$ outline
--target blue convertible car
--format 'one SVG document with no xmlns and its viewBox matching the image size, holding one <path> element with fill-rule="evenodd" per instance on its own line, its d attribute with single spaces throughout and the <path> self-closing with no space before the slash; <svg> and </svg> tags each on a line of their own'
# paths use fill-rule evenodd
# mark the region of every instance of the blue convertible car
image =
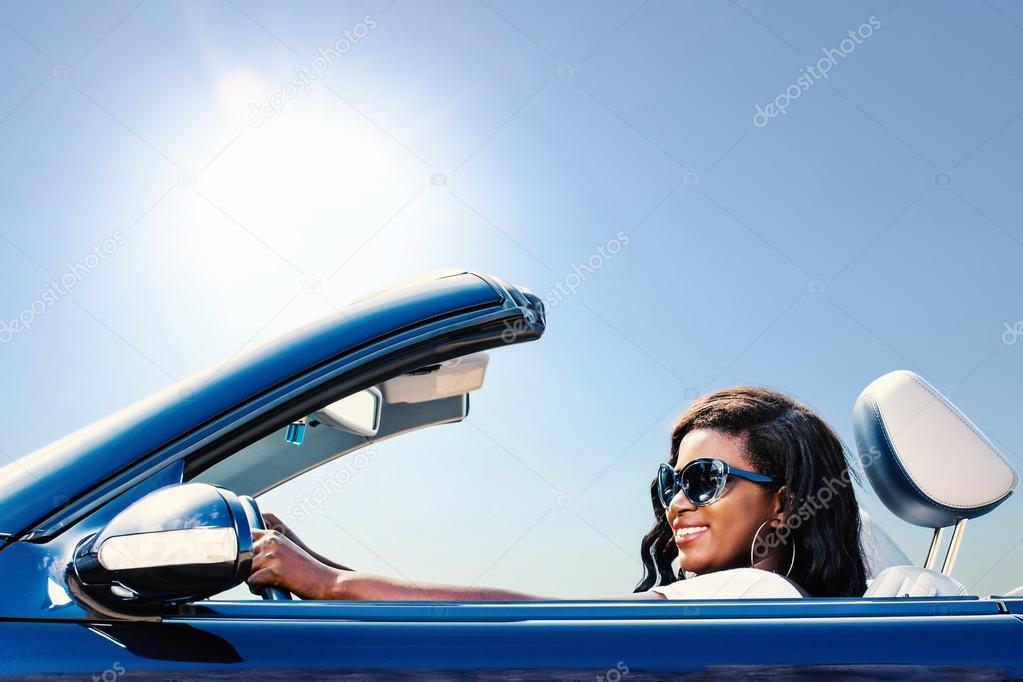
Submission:
<svg viewBox="0 0 1023 682">
<path fill-rule="evenodd" d="M 935 530 L 935 540 L 924 567 L 875 565 L 868 593 L 858 598 L 693 601 L 411 602 L 339 602 L 294 600 L 275 588 L 250 601 L 209 599 L 245 581 L 252 561 L 252 529 L 262 524 L 253 498 L 298 475 L 385 438 L 467 418 L 470 393 L 483 385 L 489 350 L 541 338 L 546 325 L 540 298 L 497 278 L 465 271 L 415 281 L 358 301 L 335 315 L 154 396 L 0 469 L 0 573 L 5 587 L 0 603 L 0 675 L 89 678 L 218 679 L 245 670 L 263 677 L 351 679 L 459 678 L 514 679 L 665 679 L 689 672 L 699 679 L 752 674 L 775 678 L 1008 678 L 1023 676 L 1023 595 L 972 596 L 950 575 L 966 520 L 992 511 L 1014 490 L 1017 475 L 973 423 L 920 377 L 896 371 L 867 386 L 853 413 L 857 447 L 872 457 L 867 475 L 882 501 L 903 519 Z M 956 527 L 940 571 L 935 568 L 941 528 Z"/>
</svg>

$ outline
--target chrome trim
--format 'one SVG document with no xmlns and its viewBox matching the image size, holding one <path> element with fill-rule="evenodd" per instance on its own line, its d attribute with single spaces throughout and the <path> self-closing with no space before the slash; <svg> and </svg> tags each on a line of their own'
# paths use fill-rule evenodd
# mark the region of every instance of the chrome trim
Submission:
<svg viewBox="0 0 1023 682">
<path fill-rule="evenodd" d="M 935 528 L 931 543 L 926 558 L 924 566 L 926 569 L 933 570 L 936 562 L 938 550 L 941 544 L 944 528 Z"/>
<path fill-rule="evenodd" d="M 956 523 L 952 538 L 942 566 L 941 573 L 945 575 L 950 575 L 958 553 L 965 530 L 967 519 L 963 518 Z"/>
</svg>

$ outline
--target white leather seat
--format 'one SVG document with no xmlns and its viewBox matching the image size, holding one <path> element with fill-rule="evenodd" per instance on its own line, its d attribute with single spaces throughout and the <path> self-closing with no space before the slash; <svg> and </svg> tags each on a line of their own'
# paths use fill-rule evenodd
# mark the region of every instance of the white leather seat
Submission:
<svg viewBox="0 0 1023 682">
<path fill-rule="evenodd" d="M 958 581 L 951 577 L 929 569 L 911 566 L 896 566 L 883 570 L 872 582 L 863 597 L 915 597 L 960 596 L 967 595 L 967 589 Z"/>
<path fill-rule="evenodd" d="M 977 426 L 933 386 L 913 372 L 899 369 L 873 381 L 859 396 L 853 414 L 855 440 L 866 476 L 880 499 L 892 512 L 907 522 L 936 530 L 956 524 L 957 530 L 941 573 L 911 566 L 893 567 L 881 572 L 871 584 L 866 596 L 896 596 L 904 594 L 926 596 L 965 594 L 965 587 L 948 577 L 965 521 L 989 513 L 1011 495 L 1018 482 L 1016 471 Z M 940 536 L 936 531 L 931 553 L 936 550 Z"/>
</svg>

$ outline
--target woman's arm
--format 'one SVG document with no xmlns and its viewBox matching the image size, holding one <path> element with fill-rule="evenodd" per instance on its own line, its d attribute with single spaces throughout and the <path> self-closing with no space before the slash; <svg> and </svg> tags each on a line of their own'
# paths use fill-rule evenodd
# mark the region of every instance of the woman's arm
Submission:
<svg viewBox="0 0 1023 682">
<path fill-rule="evenodd" d="M 476 601 L 541 600 L 546 598 L 508 590 L 493 588 L 422 583 L 353 571 L 328 564 L 318 559 L 277 530 L 253 530 L 255 542 L 251 574 L 247 582 L 254 591 L 270 586 L 281 587 L 304 599 L 339 600 L 441 600 Z"/>
<path fill-rule="evenodd" d="M 247 582 L 254 591 L 270 586 L 281 587 L 304 599 L 337 600 L 420 601 L 529 601 L 550 600 L 550 598 L 499 588 L 454 585 L 420 582 L 355 571 L 325 558 L 309 549 L 291 530 L 272 514 L 263 514 L 269 530 L 254 530 L 254 556 L 251 574 Z M 653 591 L 601 598 L 616 600 L 663 600 L 665 596 Z"/>
<path fill-rule="evenodd" d="M 545 600 L 549 598 L 504 589 L 472 586 L 463 586 L 418 582 L 358 572 L 341 572 L 336 579 L 330 599 L 398 601 L 414 600 L 455 601 L 526 601 Z"/>
<path fill-rule="evenodd" d="M 333 589 L 334 596 L 328 598 L 333 599 L 397 601 L 412 600 L 465 601 L 553 601 L 553 598 L 539 596 L 498 588 L 452 585 L 432 583 L 424 583 L 369 574 L 352 572 L 339 575 Z M 602 600 L 621 600 L 625 601 L 650 600 L 658 601 L 666 599 L 664 595 L 650 591 L 620 596 L 604 597 L 596 598 Z"/>
</svg>

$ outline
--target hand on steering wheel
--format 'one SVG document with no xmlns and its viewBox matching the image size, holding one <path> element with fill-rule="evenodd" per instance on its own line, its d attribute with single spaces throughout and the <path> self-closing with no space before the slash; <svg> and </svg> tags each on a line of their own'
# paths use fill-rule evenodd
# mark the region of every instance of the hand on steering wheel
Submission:
<svg viewBox="0 0 1023 682">
<path fill-rule="evenodd" d="M 253 532 L 253 540 L 255 546 L 256 538 L 256 531 L 261 531 L 266 529 L 264 519 L 254 498 L 247 496 L 239 496 L 239 498 L 245 508 L 250 527 Z M 257 594 L 265 600 L 291 600 L 292 596 L 287 590 L 273 585 L 269 585 L 259 590 L 253 589 L 250 582 L 250 590 L 255 594 Z"/>
<path fill-rule="evenodd" d="M 262 589 L 272 586 L 287 589 L 303 599 L 335 599 L 342 571 L 329 566 L 315 558 L 276 530 L 254 530 L 252 572 L 247 581 L 251 589 Z"/>
</svg>

